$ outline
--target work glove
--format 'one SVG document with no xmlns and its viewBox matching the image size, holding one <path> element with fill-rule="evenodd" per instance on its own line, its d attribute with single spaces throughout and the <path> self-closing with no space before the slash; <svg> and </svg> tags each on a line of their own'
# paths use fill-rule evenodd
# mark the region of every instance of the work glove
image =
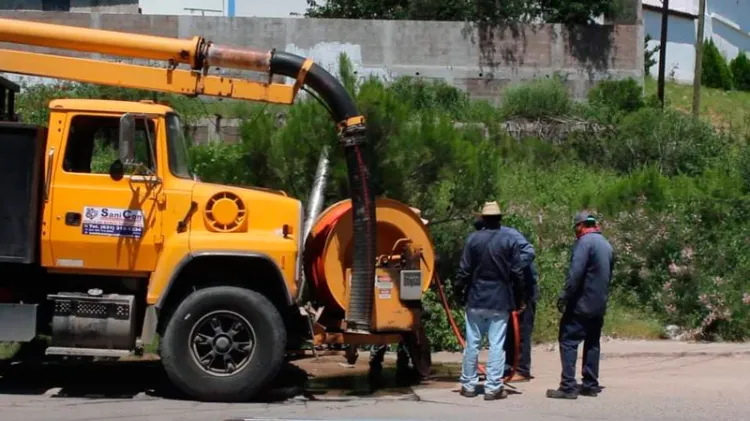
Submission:
<svg viewBox="0 0 750 421">
<path fill-rule="evenodd" d="M 557 303 L 557 307 L 558 311 L 562 314 L 565 313 L 567 306 L 567 299 L 562 296 L 558 298 Z"/>
<path fill-rule="evenodd" d="M 527 305 L 526 301 L 522 301 L 521 300 L 520 305 L 517 310 L 519 314 L 526 310 Z"/>
</svg>

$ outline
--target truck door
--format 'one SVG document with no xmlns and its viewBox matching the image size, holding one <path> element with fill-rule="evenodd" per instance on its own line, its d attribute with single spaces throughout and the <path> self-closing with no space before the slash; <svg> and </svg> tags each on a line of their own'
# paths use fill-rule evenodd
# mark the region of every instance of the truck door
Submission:
<svg viewBox="0 0 750 421">
<path fill-rule="evenodd" d="M 53 267 L 127 272 L 134 275 L 138 272 L 150 272 L 154 270 L 162 245 L 162 213 L 159 203 L 161 188 L 158 151 L 154 144 L 160 129 L 159 119 L 139 119 L 136 129 L 135 158 L 141 164 L 137 167 L 128 166 L 123 173 L 113 176 L 111 170 L 118 159 L 119 116 L 76 114 L 70 116 L 63 130 L 61 159 L 56 159 L 50 194 L 51 211 L 48 223 Z"/>
</svg>

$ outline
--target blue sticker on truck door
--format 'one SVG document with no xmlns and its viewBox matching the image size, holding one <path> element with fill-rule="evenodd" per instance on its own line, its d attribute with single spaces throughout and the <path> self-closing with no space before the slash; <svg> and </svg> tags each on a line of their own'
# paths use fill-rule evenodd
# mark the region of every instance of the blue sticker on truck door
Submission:
<svg viewBox="0 0 750 421">
<path fill-rule="evenodd" d="M 142 210 L 132 209 L 123 209 L 104 207 L 84 207 L 84 215 L 82 227 L 82 234 L 87 235 L 133 238 L 142 238 L 144 227 L 144 218 Z"/>
</svg>

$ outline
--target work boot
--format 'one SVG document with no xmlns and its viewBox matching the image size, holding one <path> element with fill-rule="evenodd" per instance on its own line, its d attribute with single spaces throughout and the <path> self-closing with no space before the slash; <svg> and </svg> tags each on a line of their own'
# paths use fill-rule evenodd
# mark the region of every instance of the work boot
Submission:
<svg viewBox="0 0 750 421">
<path fill-rule="evenodd" d="M 469 391 L 461 387 L 460 394 L 462 396 L 469 398 L 473 398 L 477 396 L 476 392 L 474 391 Z"/>
<path fill-rule="evenodd" d="M 501 388 L 501 389 L 495 392 L 491 393 L 485 393 L 484 398 L 485 401 L 490 401 L 495 400 L 506 399 L 508 396 L 508 392 L 503 388 Z"/>
<path fill-rule="evenodd" d="M 533 377 L 529 375 L 529 376 L 519 373 L 515 373 L 511 379 L 507 382 L 510 383 L 529 382 Z"/>
<path fill-rule="evenodd" d="M 578 392 L 572 391 L 574 392 L 567 392 L 560 389 L 548 389 L 545 395 L 549 398 L 556 399 L 578 399 Z"/>
<path fill-rule="evenodd" d="M 588 397 L 597 397 L 599 392 L 600 392 L 600 389 L 596 388 L 581 388 L 579 392 L 580 395 Z"/>
</svg>

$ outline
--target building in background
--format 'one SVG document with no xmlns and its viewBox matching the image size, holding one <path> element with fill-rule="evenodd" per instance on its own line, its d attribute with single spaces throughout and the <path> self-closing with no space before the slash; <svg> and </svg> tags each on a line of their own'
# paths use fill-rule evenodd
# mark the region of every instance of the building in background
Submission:
<svg viewBox="0 0 750 421">
<path fill-rule="evenodd" d="M 242 17 L 268 17 L 272 18 L 291 17 L 301 17 L 307 9 L 307 0 L 0 0 L 0 10 L 30 10 L 103 13 L 139 13 L 155 15 L 184 15 Z"/>
<path fill-rule="evenodd" d="M 695 44 L 697 35 L 699 0 L 670 0 L 670 13 L 668 27 L 666 66 L 666 78 L 682 83 L 692 83 L 695 63 Z M 704 33 L 705 39 L 712 39 L 727 60 L 735 58 L 738 54 L 750 52 L 750 0 L 706 0 L 705 28 Z M 643 0 L 645 33 L 651 36 L 648 49 L 660 44 L 662 0 Z M 658 53 L 653 57 L 657 62 L 650 70 L 650 74 L 655 77 L 658 75 Z"/>
<path fill-rule="evenodd" d="M 0 0 L 0 10 L 30 10 L 75 12 L 112 13 L 138 13 L 139 4 L 139 0 Z"/>
<path fill-rule="evenodd" d="M 140 6 L 143 14 L 165 15 L 182 15 L 187 14 L 194 15 L 238 17 L 266 17 L 270 18 L 301 17 L 307 9 L 307 0 L 140 0 Z"/>
</svg>

